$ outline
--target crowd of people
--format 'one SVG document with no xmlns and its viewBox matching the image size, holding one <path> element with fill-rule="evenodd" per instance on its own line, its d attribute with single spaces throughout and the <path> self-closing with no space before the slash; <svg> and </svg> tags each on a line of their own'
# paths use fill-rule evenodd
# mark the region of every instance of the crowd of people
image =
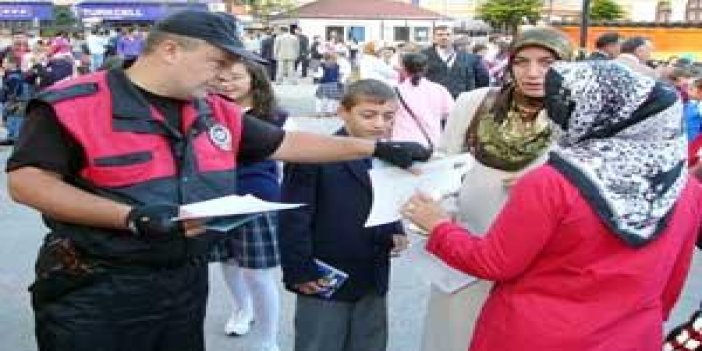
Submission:
<svg viewBox="0 0 702 351">
<path fill-rule="evenodd" d="M 31 93 L 10 95 L 5 107 L 18 100 L 24 125 L 7 165 L 9 189 L 13 199 L 41 212 L 50 231 L 40 249 L 31 292 L 39 350 L 203 350 L 209 263 L 218 263 L 231 297 L 231 313 L 222 330 L 228 335 L 244 335 L 259 327 L 257 350 L 278 351 L 279 292 L 276 272 L 281 269 L 284 288 L 295 294 L 294 351 L 386 351 L 389 319 L 387 303 L 392 257 L 407 249 L 409 233 L 429 236 L 425 249 L 453 269 L 478 279 L 451 293 L 432 286 L 425 317 L 421 351 L 612 350 L 660 351 L 665 341 L 663 325 L 682 290 L 702 223 L 699 156 L 702 86 L 696 64 L 686 57 L 651 66 L 651 41 L 606 33 L 597 42 L 597 51 L 578 62 L 570 38 L 552 27 L 535 27 L 511 36 L 494 36 L 485 44 L 455 40 L 449 27 L 435 27 L 429 48 L 407 43 L 394 47 L 379 43 L 308 40 L 300 28 L 283 27 L 258 39 L 252 32 L 239 39 L 236 19 L 228 15 L 185 10 L 158 23 L 147 36 L 129 31 L 115 40 L 98 31 L 79 46 L 62 34 L 36 51 L 41 67 L 65 57 L 74 70 L 47 85 L 29 85 L 19 49 L 7 50 L 4 62 L 14 69 Z M 403 220 L 377 226 L 364 226 L 374 198 L 368 172 L 381 160 L 398 167 L 466 152 L 475 160 L 457 193 L 440 199 L 418 192 L 402 208 Z M 276 100 L 274 83 L 297 84 L 298 76 L 315 78 L 318 115 L 340 117 L 344 125 L 331 137 L 291 130 L 287 110 Z M 236 224 L 187 219 L 178 206 L 232 194 L 252 194 L 264 200 L 306 204 L 299 209 L 232 219 Z M 666 350 L 694 350 L 702 339 L 696 318 L 668 335 Z M 108 56 L 120 61 L 104 70 Z"/>
<path fill-rule="evenodd" d="M 132 62 L 143 50 L 146 32 L 141 28 L 118 28 L 112 31 L 96 28 L 86 34 L 77 32 L 71 33 L 60 31 L 53 36 L 41 37 L 23 32 L 18 32 L 0 38 L 0 75 L 3 79 L 0 88 L 0 110 L 7 129 L 7 136 L 0 144 L 11 145 L 16 141 L 21 124 L 23 111 L 27 101 L 35 94 L 59 81 L 104 69 L 119 67 L 125 62 Z"/>
</svg>

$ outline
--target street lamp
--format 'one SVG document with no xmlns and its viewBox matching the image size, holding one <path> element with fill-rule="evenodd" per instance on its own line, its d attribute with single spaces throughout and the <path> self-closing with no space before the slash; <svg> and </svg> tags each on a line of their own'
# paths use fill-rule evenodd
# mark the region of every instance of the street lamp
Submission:
<svg viewBox="0 0 702 351">
<path fill-rule="evenodd" d="M 584 56 L 586 52 L 587 48 L 587 39 L 588 35 L 587 35 L 590 19 L 590 0 L 583 0 L 582 5 L 581 19 L 580 32 L 580 42 L 579 44 L 580 48 L 580 52 L 579 54 Z"/>
</svg>

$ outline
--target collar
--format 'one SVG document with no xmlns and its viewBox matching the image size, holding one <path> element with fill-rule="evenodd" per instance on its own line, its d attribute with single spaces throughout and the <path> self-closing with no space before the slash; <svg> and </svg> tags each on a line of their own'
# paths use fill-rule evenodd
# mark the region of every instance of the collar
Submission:
<svg viewBox="0 0 702 351">
<path fill-rule="evenodd" d="M 144 96 L 125 74 L 122 68 L 108 71 L 106 79 L 113 101 L 112 105 L 113 125 L 116 130 L 142 133 L 159 134 L 179 139 L 183 137 L 179 130 L 165 124 L 155 118 L 152 112 L 152 108 Z M 195 120 L 190 124 L 190 128 L 194 128 L 191 133 L 193 137 L 213 126 L 215 122 L 212 116 L 212 110 L 204 99 L 196 99 L 191 101 L 196 112 Z M 183 105 L 184 109 L 188 106 Z"/>
<path fill-rule="evenodd" d="M 112 95 L 112 100 L 119 103 L 112 103 L 112 112 L 113 116 L 124 119 L 128 119 L 149 120 L 153 119 L 150 106 L 146 99 L 133 84 L 126 75 L 122 68 L 108 71 L 106 78 L 108 86 Z"/>
<path fill-rule="evenodd" d="M 642 63 L 635 55 L 627 53 L 623 53 L 618 56 L 618 58 L 627 61 L 636 62 L 634 63 L 642 64 Z"/>
<path fill-rule="evenodd" d="M 609 54 L 605 52 L 600 50 L 596 50 L 595 53 L 602 56 L 609 58 L 610 58 L 610 55 Z"/>
<path fill-rule="evenodd" d="M 343 162 L 344 165 L 351 173 L 364 187 L 372 196 L 372 189 L 369 176 L 368 174 L 369 166 L 371 163 L 373 158 L 367 157 L 364 158 L 353 160 Z M 345 128 L 343 127 L 333 134 L 339 136 L 349 136 L 349 135 Z"/>
<path fill-rule="evenodd" d="M 333 134 L 336 136 L 349 136 L 349 135 L 346 129 L 343 126 Z"/>
</svg>

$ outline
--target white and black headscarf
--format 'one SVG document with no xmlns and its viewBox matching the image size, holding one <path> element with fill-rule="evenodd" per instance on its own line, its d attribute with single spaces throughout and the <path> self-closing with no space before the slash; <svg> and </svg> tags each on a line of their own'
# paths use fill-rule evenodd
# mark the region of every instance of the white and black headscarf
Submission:
<svg viewBox="0 0 702 351">
<path fill-rule="evenodd" d="M 669 216 L 686 182 L 685 158 L 687 145 L 683 130 L 682 107 L 674 88 L 634 72 L 617 63 L 609 61 L 555 63 L 546 76 L 546 97 L 545 106 L 551 119 L 555 122 L 556 146 L 548 161 L 577 187 L 589 204 L 612 231 L 629 245 L 637 247 L 650 242 L 665 228 Z"/>
</svg>

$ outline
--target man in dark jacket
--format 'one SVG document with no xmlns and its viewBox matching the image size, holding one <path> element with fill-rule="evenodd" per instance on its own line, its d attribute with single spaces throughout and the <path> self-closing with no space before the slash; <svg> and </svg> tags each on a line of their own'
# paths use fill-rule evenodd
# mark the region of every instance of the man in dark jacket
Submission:
<svg viewBox="0 0 702 351">
<path fill-rule="evenodd" d="M 261 42 L 261 56 L 268 61 L 268 65 L 266 66 L 270 81 L 275 81 L 276 77 L 277 67 L 277 63 L 274 57 L 274 49 L 275 36 L 274 32 L 272 28 L 267 28 L 265 31 L 265 38 Z"/>
<path fill-rule="evenodd" d="M 307 75 L 309 64 L 310 42 L 308 37 L 302 33 L 302 29 L 298 26 L 295 30 L 295 34 L 298 39 L 300 49 L 299 50 L 299 56 L 295 64 L 296 71 L 301 64 L 301 77 L 303 78 L 307 77 Z"/>
<path fill-rule="evenodd" d="M 595 43 L 597 49 L 588 56 L 588 60 L 608 60 L 616 58 L 620 54 L 621 50 L 621 45 L 622 39 L 621 35 L 615 32 L 608 32 L 599 36 Z"/>
<path fill-rule="evenodd" d="M 428 69 L 426 77 L 430 80 L 446 87 L 455 99 L 461 93 L 489 85 L 489 74 L 482 61 L 480 56 L 465 52 L 458 52 L 453 48 L 450 28 L 446 26 L 439 26 L 434 29 L 434 45 L 422 51 L 428 58 Z"/>
</svg>

